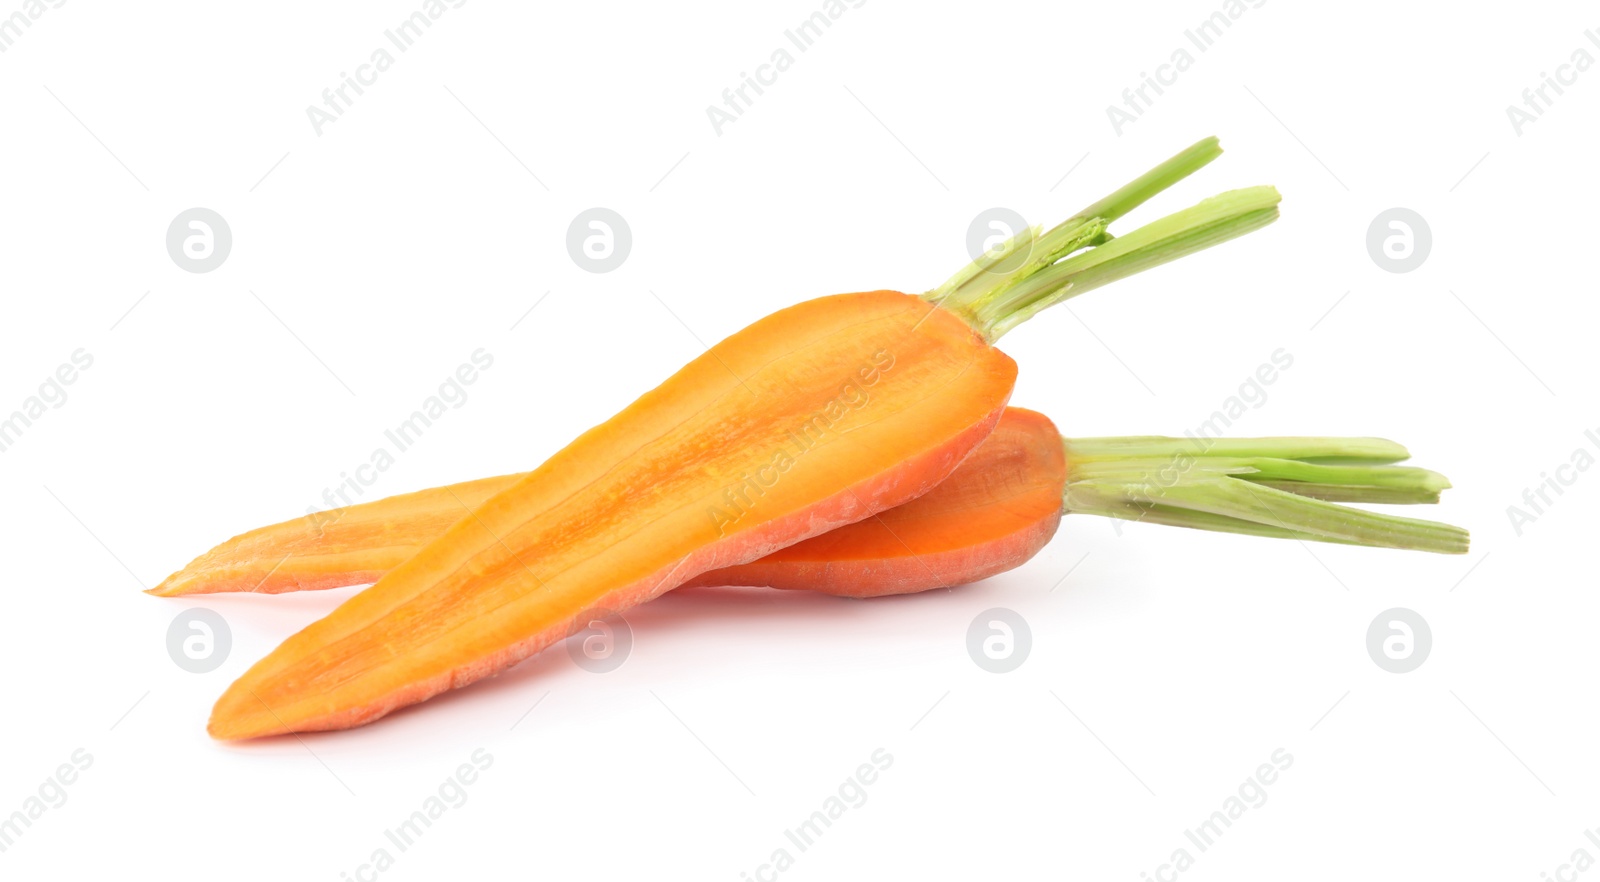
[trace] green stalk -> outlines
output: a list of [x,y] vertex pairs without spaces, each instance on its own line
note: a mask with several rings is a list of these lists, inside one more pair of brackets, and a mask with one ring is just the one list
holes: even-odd
[[1133,437],[1064,440],[1069,475],[1062,499],[1066,511],[1199,529],[1445,553],[1466,553],[1470,541],[1467,531],[1450,525],[1365,511],[1339,503],[1434,503],[1450,484],[1443,475],[1424,469],[1393,464],[1409,457],[1401,445],[1375,438],[1278,438],[1232,439]]
[[1031,227],[979,258],[923,297],[963,318],[990,343],[1045,308],[1102,285],[1192,253],[1263,227],[1277,218],[1280,196],[1273,187],[1255,187],[1223,193],[1114,239],[1108,225],[1218,157],[1222,152],[1216,138],[1208,138],[1177,154],[1115,192],[1089,206],[1045,233]]
[[1121,436],[1073,439],[1069,442],[1074,462],[1082,463],[1145,457],[1165,457],[1181,453],[1227,457],[1257,456],[1333,464],[1346,463],[1383,464],[1399,462],[1410,458],[1409,451],[1402,445],[1385,439],[1365,437],[1270,437],[1237,439],[1202,437],[1180,439],[1164,436]]

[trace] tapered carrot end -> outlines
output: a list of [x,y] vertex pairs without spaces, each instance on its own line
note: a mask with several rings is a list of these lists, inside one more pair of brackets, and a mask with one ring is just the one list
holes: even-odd
[[184,596],[195,592],[195,582],[186,575],[186,570],[171,575],[156,586],[145,590],[144,593],[154,596],[163,597],[171,597]]
[[219,555],[219,550],[227,548],[226,543],[197,557],[180,569],[170,574],[158,585],[144,592],[153,596],[172,597],[243,590],[240,584],[244,580],[227,565],[227,558]]
[[240,741],[328,728],[324,725],[318,725],[315,716],[307,717],[305,704],[286,701],[271,681],[275,679],[261,669],[261,663],[256,663],[256,668],[252,668],[228,687],[211,710],[211,719],[206,722],[205,732],[220,741]]
[[239,721],[220,721],[214,718],[207,723],[207,733],[214,739],[220,741],[242,741],[271,736],[293,734],[293,729],[277,724],[269,726],[258,726]]
[[275,656],[269,655],[234,682],[215,703],[207,727],[208,735],[220,741],[237,741],[283,735],[346,729],[365,724],[389,712],[393,705],[343,705],[330,693],[308,686],[292,672],[287,673],[271,664]]
[[207,724],[207,732],[215,740],[234,741],[294,733],[295,729],[287,723],[264,702],[242,678],[232,684],[215,705]]
[[207,734],[215,740],[224,741],[244,740],[253,737],[237,726],[235,721],[228,719],[219,719],[215,713],[207,724]]
[[223,741],[242,740],[255,737],[255,730],[258,726],[247,709],[241,707],[237,695],[239,691],[237,682],[217,702],[207,723],[207,732],[212,738]]

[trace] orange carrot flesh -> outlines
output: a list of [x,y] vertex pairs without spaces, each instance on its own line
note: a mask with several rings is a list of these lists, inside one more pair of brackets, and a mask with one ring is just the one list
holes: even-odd
[[1060,522],[1067,469],[1062,440],[1054,424],[1042,414],[1010,406],[988,439],[946,480],[917,499],[877,515],[784,548],[752,562],[709,572],[685,584],[692,586],[744,585],[813,590],[842,596],[867,597],[901,594],[970,583],[1014,568],[1027,561],[1048,543]]
[[1034,314],[1071,296],[1263,227],[1277,218],[1278,193],[1268,186],[1232,191],[1114,238],[1107,225],[1221,154],[1215,140],[1207,138],[1045,234],[1033,229],[1008,241],[1006,250],[1023,255],[1021,265],[1004,270],[990,254],[921,297],[886,290],[820,298],[772,314],[724,340],[613,418],[584,434],[540,467],[480,504],[426,546],[324,618],[289,638],[232,685],[214,707],[208,730],[219,739],[353,727],[511,666],[604,612],[628,609],[709,571],[741,564],[919,497],[947,477],[993,430],[1011,393],[1016,367],[990,344]]
[[277,593],[338,588],[373,583],[441,535],[467,513],[524,477],[524,473],[457,483],[317,513],[249,531],[213,548],[147,591],[152,595],[172,597],[232,592]]
[[217,701],[208,729],[214,737],[232,739],[354,726],[508,667],[560,638],[595,610],[625,610],[710,569],[739,564],[915,498],[942,481],[991,432],[1009,397],[1016,369],[1010,358],[988,346],[967,323],[913,295],[880,291],[820,298],[774,313],[721,342],[615,417],[585,434],[536,470],[478,507],[426,547],[326,617],[291,637],[243,676]]
[[[1030,559],[1053,535],[1060,518],[1066,460],[1056,428],[1043,414],[1008,406],[994,430],[948,478],[920,497],[877,515],[803,541],[746,564],[712,570],[685,584],[697,586],[742,585],[814,590],[843,596],[868,597],[965,584],[1008,570]],[[150,591],[162,597],[231,592],[275,593],[370,584],[445,532],[459,517],[523,476],[509,475],[455,484],[387,498],[255,530],[220,545]]]

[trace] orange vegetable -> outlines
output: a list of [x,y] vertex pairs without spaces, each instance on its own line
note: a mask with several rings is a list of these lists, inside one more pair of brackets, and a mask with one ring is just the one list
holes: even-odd
[[578,617],[640,604],[704,571],[745,561],[917,497],[941,481],[991,430],[1010,394],[1016,366],[958,318],[911,295],[888,291],[821,298],[781,311],[722,341],[654,390],[479,506],[376,584],[287,641],[231,687],[214,709],[209,731],[221,739],[354,726],[502,669],[564,637]]
[[[1059,521],[1065,470],[1062,443],[1053,424],[1041,414],[1010,406],[990,436],[944,481],[911,502],[777,551],[751,563],[708,571],[690,582],[695,585],[751,585],[812,589],[837,594],[871,596],[974,581],[1024,563],[1051,538]],[[509,475],[455,484],[377,500],[326,513],[317,519],[300,518],[251,531],[218,546],[150,590],[153,595],[174,596],[232,592],[276,593],[369,584],[406,560],[459,519],[464,507],[475,507],[523,476]]]
[[705,573],[685,583],[690,586],[740,585],[813,590],[842,596],[867,597],[901,594],[970,583],[1021,566],[1048,543],[1060,523],[1063,489],[1067,471],[1061,438],[1053,422],[1038,412],[1012,407],[1008,408],[993,432],[947,480],[908,503],[776,551],[751,562]]
[[276,593],[328,589],[372,583],[411,557],[471,510],[524,477],[524,473],[480,479],[394,496],[281,522],[236,536],[201,555],[147,592],[168,597],[233,592]]
[[[1385,465],[1407,456],[1403,448],[1378,439],[1248,439],[1206,440],[1141,438],[1065,440],[1043,414],[1008,406],[992,434],[942,483],[906,504],[792,545],[749,563],[709,571],[684,584],[691,586],[745,585],[814,590],[843,596],[872,597],[970,583],[1011,569],[1031,559],[1052,537],[1065,510],[1233,532],[1450,552],[1466,551],[1466,535],[1452,528],[1284,497],[1280,493],[1363,502],[1435,502],[1448,483],[1434,472]],[[247,591],[274,593],[369,584],[445,531],[465,505],[474,506],[522,477],[513,475],[466,482],[378,500],[331,512],[314,522],[304,517],[252,531],[211,550],[149,592],[165,596]],[[1211,505],[1197,510],[1195,490],[1217,485],[1218,463],[1228,478],[1249,474],[1251,503],[1223,516],[1211,512],[1227,498],[1210,489]],[[1183,454],[1196,459],[1181,478],[1161,487],[1165,471]],[[1273,476],[1290,469],[1300,470],[1293,480]]]
[[987,258],[922,298],[889,290],[822,297],[771,314],[717,344],[611,419],[588,431],[540,467],[472,509],[436,539],[324,618],[291,637],[231,686],[213,709],[208,731],[224,740],[349,727],[500,671],[565,636],[578,623],[643,602],[710,570],[743,563],[918,497],[943,480],[990,433],[1010,396],[1016,365],[989,343],[1050,303],[1267,224],[1276,216],[1277,194],[1266,187],[1223,195],[1117,239],[1108,239],[1106,225],[1219,153],[1210,140],[1197,145],[1048,233],[1030,230],[1010,244],[1029,247],[1020,269],[1001,274]]
[[1012,406],[991,435],[949,479],[909,503],[796,544],[746,564],[711,571],[685,583],[690,586],[743,585],[812,590],[852,597],[895,595],[969,583],[1013,569],[1032,558],[1053,537],[1063,513],[1079,513],[1249,535],[1451,553],[1468,551],[1468,532],[1451,525],[1359,510],[1334,502],[1430,503],[1450,484],[1443,476],[1425,469],[1392,465],[1410,456],[1400,444],[1373,438],[1276,438],[1208,439],[1154,437],[1063,439],[1044,415]]

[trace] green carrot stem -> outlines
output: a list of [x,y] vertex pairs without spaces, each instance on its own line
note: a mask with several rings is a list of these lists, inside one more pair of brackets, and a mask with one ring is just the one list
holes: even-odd
[[1221,156],[1223,152],[1218,139],[1213,136],[1201,140],[1175,155],[1108,196],[1078,212],[1077,218],[1102,218],[1108,222],[1115,221],[1138,207],[1148,200]]
[[1045,233],[1031,227],[979,258],[923,297],[962,317],[991,343],[1045,308],[1089,290],[1236,237],[1271,223],[1278,215],[1279,194],[1272,187],[1256,187],[1224,193],[1114,239],[1107,226],[1222,154],[1217,139],[1208,137]]
[[1333,502],[1350,503],[1413,504],[1434,504],[1440,501],[1440,491],[1417,488],[1379,488],[1368,485],[1346,485],[1327,483],[1311,484],[1293,481],[1279,481],[1250,478],[1251,482],[1259,486],[1276,488],[1302,496]]
[[1410,458],[1410,453],[1404,446],[1386,439],[1367,437],[1295,437],[1289,436],[1234,439],[1199,436],[1180,439],[1166,436],[1120,436],[1069,439],[1073,462],[1084,463],[1105,460],[1119,461],[1134,458],[1169,457],[1186,453],[1192,456],[1246,457],[1253,456],[1335,464],[1340,463],[1385,464],[1399,462]]
[[1336,544],[1360,545],[1361,543],[1324,536],[1296,532],[1286,529],[1203,512],[1159,506],[1155,506],[1121,514],[1112,514],[1107,516],[1147,523],[1270,538],[1292,539],[1300,541],[1318,541]]
[[1069,476],[1062,500],[1067,511],[1200,529],[1447,553],[1465,553],[1469,540],[1467,531],[1450,525],[1365,511],[1341,503],[1434,503],[1450,484],[1444,476],[1430,470],[1392,464],[1409,456],[1401,445],[1375,438],[1283,438],[1227,439],[1132,437],[1064,440]]

